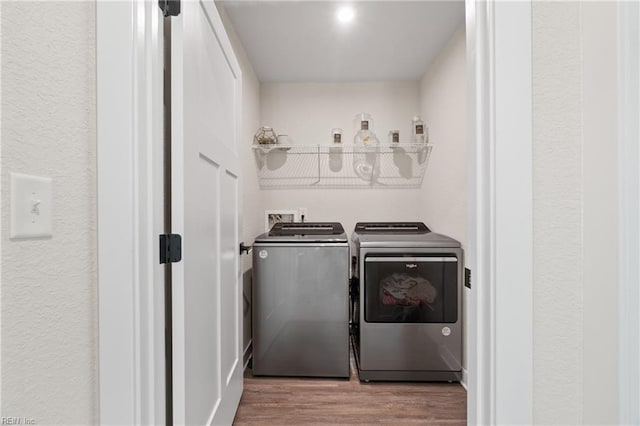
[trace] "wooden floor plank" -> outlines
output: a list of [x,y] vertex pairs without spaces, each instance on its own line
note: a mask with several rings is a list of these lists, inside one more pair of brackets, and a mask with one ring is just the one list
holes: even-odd
[[404,424],[455,425],[466,425],[466,391],[459,383],[416,383],[388,382],[364,383],[359,381],[353,358],[351,359],[351,379],[284,378],[264,377],[254,377],[248,368],[245,374],[244,383],[244,392],[234,421],[234,425],[322,425],[359,424],[364,425],[375,424],[398,425]]

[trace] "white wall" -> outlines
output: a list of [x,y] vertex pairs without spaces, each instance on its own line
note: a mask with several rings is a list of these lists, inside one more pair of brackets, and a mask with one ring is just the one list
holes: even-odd
[[[2,302],[2,262],[1,258],[2,252],[2,247],[3,227],[0,223],[0,413],[2,413],[2,385],[1,381],[2,373],[2,328],[2,310],[1,306]],[[2,67],[0,66],[0,210],[4,210],[5,207],[3,193],[3,188],[1,184],[2,176],[2,157],[2,127],[3,129],[2,120]],[[2,46],[2,7],[0,3],[0,46]],[[0,65],[2,63],[2,49],[0,48]]]
[[[389,129],[400,129],[401,140],[408,140],[411,128],[411,118],[419,112],[419,83],[411,82],[383,82],[328,84],[300,83],[265,83],[261,85],[260,101],[261,107],[261,125],[271,126],[278,134],[288,134],[295,144],[322,144],[331,142],[331,129],[338,127],[344,129],[343,138],[344,143],[352,143],[355,132],[353,119],[359,112],[367,112],[372,115],[376,133],[381,141],[386,142]],[[265,209],[296,209],[303,207],[308,209],[307,221],[337,221],[342,223],[347,233],[351,233],[357,221],[372,221],[415,220],[420,217],[420,189],[326,189],[304,188],[303,189],[263,190]],[[263,217],[264,213],[256,210],[253,214]],[[253,165],[249,173],[256,173]]]
[[541,424],[576,424],[581,422],[582,392],[582,290],[583,286],[581,170],[582,140],[580,49],[580,6],[579,2],[553,3],[533,2],[533,108],[534,148],[533,152],[534,198],[534,290],[534,367],[534,422]]
[[617,196],[618,158],[617,140],[618,98],[618,51],[617,47],[618,27],[617,5],[612,2],[586,2],[581,5],[582,11],[581,20],[582,24],[583,124],[582,186],[583,190],[583,278],[583,419],[585,423],[612,424],[617,422],[618,396],[618,288],[618,200]]
[[[0,413],[2,413],[2,385],[1,381],[2,373],[2,332],[1,334],[2,326],[2,311],[1,307],[2,301],[2,262],[1,257],[2,253],[3,227],[0,223]],[[2,162],[2,127],[3,129],[2,120],[2,67],[0,66],[0,211],[4,210],[5,207],[3,193],[3,188],[1,184],[3,167]],[[2,7],[0,3],[0,46],[2,46]],[[2,63],[2,49],[0,48],[0,65]]]
[[[26,416],[41,424],[90,424],[98,421],[97,374],[97,346],[95,161],[95,4],[91,2],[2,2],[1,30],[2,34],[2,256],[2,416]],[[11,241],[7,239],[9,215],[8,171],[53,177],[53,237],[49,239]]]
[[422,206],[422,218],[438,232],[446,234],[460,241],[465,248],[467,231],[466,144],[466,54],[465,31],[463,26],[457,30],[443,50],[434,59],[420,81],[421,104],[420,111],[429,129],[430,142],[434,147],[423,183]]
[[[467,141],[466,118],[466,52],[465,29],[463,24],[454,34],[448,43],[430,64],[420,82],[420,111],[429,129],[430,141],[434,147],[422,186],[421,205],[421,219],[436,231],[450,236],[461,242],[463,249],[467,249],[467,156],[466,149]],[[467,296],[468,289],[464,288],[463,297],[463,336],[466,343],[467,327]],[[467,346],[463,344],[463,369],[467,366]]]
[[616,301],[617,261],[615,233],[617,229],[616,112],[617,71],[616,66],[616,4],[567,2],[559,3],[533,2],[533,16],[534,240],[534,422],[540,424],[616,423],[617,305]]

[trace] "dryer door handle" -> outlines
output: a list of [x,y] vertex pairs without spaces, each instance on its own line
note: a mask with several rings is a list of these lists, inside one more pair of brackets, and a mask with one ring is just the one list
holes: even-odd
[[411,263],[414,262],[456,262],[459,260],[455,257],[451,256],[444,257],[366,257],[364,262],[382,262],[380,263],[389,262]]

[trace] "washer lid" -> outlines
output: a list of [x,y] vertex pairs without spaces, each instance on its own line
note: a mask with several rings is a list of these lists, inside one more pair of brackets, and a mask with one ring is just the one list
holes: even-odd
[[276,223],[269,232],[269,236],[283,236],[306,235],[338,235],[344,233],[344,230],[341,224],[336,222],[304,222],[302,223]]
[[421,222],[358,222],[355,227],[355,232],[361,234],[425,234],[431,232],[425,224]]
[[286,243],[301,243],[322,242],[326,243],[331,242],[344,242],[348,241],[347,237],[341,224],[336,222],[305,222],[303,223],[276,223],[269,232],[261,235],[254,241],[259,242],[266,242],[273,243],[277,242]]

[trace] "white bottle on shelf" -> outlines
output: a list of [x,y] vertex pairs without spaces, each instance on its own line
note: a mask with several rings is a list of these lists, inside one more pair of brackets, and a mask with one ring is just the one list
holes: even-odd
[[375,179],[378,157],[376,152],[379,142],[373,130],[373,122],[370,114],[362,113],[355,116],[356,134],[354,138],[353,168],[357,176],[366,181],[370,181]]
[[342,134],[343,132],[341,128],[333,128],[331,132],[332,138],[332,143],[336,145],[338,145],[342,143]]
[[342,128],[335,128],[331,130],[332,140],[332,144],[329,149],[329,168],[332,172],[336,173],[341,171],[343,163],[342,146]]
[[399,130],[390,130],[388,136],[388,142],[390,146],[396,145],[400,142],[399,137],[400,139],[399,133],[400,135]]
[[412,143],[419,144],[425,144],[428,142],[427,137],[427,130],[424,121],[418,116],[414,116],[412,120]]
[[355,119],[356,125],[356,134],[354,138],[354,144],[367,146],[372,145],[378,145],[378,140],[373,130],[373,122],[370,114],[362,113],[357,115]]

